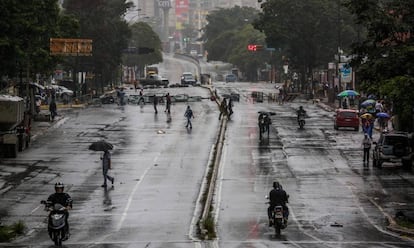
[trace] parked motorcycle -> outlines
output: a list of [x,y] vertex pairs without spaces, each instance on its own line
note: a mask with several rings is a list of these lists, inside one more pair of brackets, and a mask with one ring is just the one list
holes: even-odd
[[300,114],[298,117],[298,124],[301,130],[302,128],[303,130],[305,123],[305,114]]
[[58,247],[62,246],[62,242],[68,238],[68,228],[66,224],[66,220],[67,209],[63,206],[62,205],[57,203],[56,204],[50,203],[52,202],[42,200],[41,203],[45,205],[45,211],[49,211],[48,222],[48,232],[49,236],[54,243]]

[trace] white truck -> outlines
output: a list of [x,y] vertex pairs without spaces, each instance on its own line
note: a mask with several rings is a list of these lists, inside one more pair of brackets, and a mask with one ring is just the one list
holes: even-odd
[[18,151],[21,151],[29,146],[30,138],[30,126],[31,120],[25,110],[25,102],[23,98],[15,96],[5,95],[0,95],[0,156],[5,157],[9,157],[16,158]]

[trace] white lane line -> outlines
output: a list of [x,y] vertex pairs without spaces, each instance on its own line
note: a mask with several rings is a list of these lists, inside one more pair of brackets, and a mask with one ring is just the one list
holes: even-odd
[[40,205],[38,206],[31,211],[30,214],[31,215],[39,209],[42,205]]
[[119,223],[118,224],[116,231],[119,231],[122,226],[125,219],[129,210],[133,197],[139,186],[143,180],[146,175],[149,171],[154,165],[158,159],[158,157],[157,155],[154,159],[153,164],[152,164],[146,168],[146,169],[140,178],[135,185],[133,189],[129,195],[127,203],[125,208],[122,214],[122,216]]

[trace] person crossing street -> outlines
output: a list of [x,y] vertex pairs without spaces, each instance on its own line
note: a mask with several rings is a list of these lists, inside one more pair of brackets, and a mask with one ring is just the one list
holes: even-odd
[[101,156],[102,164],[102,168],[103,172],[104,182],[101,186],[106,188],[107,186],[107,180],[110,180],[113,186],[114,182],[114,177],[109,176],[108,174],[108,170],[111,169],[111,155],[109,151],[107,150],[105,150],[103,156],[102,158]]
[[192,129],[191,117],[192,118],[194,118],[193,112],[190,106],[188,105],[184,115],[186,117],[187,121],[186,127]]

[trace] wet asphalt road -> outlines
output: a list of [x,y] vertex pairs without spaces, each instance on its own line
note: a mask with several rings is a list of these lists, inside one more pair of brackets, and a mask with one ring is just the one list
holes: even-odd
[[[20,154],[15,163],[34,167],[32,172],[25,176],[24,181],[14,189],[2,196],[1,208],[9,204],[9,216],[23,219],[33,232],[13,243],[21,247],[26,247],[30,244],[36,244],[30,247],[49,247],[51,243],[47,235],[44,221],[46,214],[38,203],[53,191],[53,182],[61,181],[67,184],[66,190],[74,199],[74,208],[70,213],[71,239],[64,243],[66,247],[194,247],[192,223],[196,210],[196,204],[211,149],[214,142],[218,127],[216,104],[208,99],[191,103],[195,116],[192,129],[186,129],[183,116],[187,103],[176,103],[172,105],[170,118],[164,111],[165,105],[158,105],[159,114],[154,114],[153,105],[144,106],[130,105],[121,108],[115,104],[93,107],[67,114],[58,128],[50,130],[44,135],[38,138],[31,148]],[[106,190],[100,187],[103,181],[100,163],[102,153],[88,150],[89,143],[102,139],[112,142],[115,146],[112,155],[113,170],[109,173],[115,177],[115,185]],[[187,93],[208,98],[209,91],[199,87],[185,89]],[[172,88],[170,93],[175,94]]]
[[[267,102],[257,103],[251,97],[251,91],[274,92],[270,85],[254,85],[232,84],[216,84],[217,89],[222,93],[239,93],[242,97],[241,101],[235,105],[233,118],[228,123],[226,138],[217,189],[215,212],[219,236],[218,240],[213,243],[217,247],[414,247],[414,243],[385,230],[384,210],[394,214],[396,205],[410,208],[412,204],[414,178],[412,173],[393,168],[379,170],[363,166],[361,145],[362,133],[351,130],[333,130],[333,112],[328,112],[302,99],[282,105]],[[275,236],[274,229],[268,227],[266,197],[274,180],[279,181],[290,195],[290,224],[282,233],[281,237]],[[259,141],[257,122],[258,111],[271,111],[276,113],[272,118],[272,126],[269,139]],[[304,131],[298,128],[295,111],[300,105],[304,106],[309,116]],[[379,136],[376,132],[374,140]]]
[[[194,236],[195,216],[198,210],[198,199],[211,148],[215,140],[218,127],[218,109],[214,102],[207,100],[191,103],[195,113],[192,130],[186,130],[184,116],[185,103],[177,103],[172,106],[171,123],[163,110],[163,106],[159,106],[159,114],[155,115],[151,105],[144,106],[128,105],[122,108],[116,105],[106,105],[66,113],[64,119],[37,140],[30,149],[20,153],[17,159],[3,160],[17,185],[1,195],[0,210],[9,212],[7,220],[23,220],[31,230],[26,236],[8,244],[0,244],[0,247],[52,247],[46,232],[46,214],[38,203],[51,193],[53,183],[58,180],[64,181],[75,202],[70,219],[72,235],[64,247],[302,247],[414,247],[413,242],[386,231],[382,209],[392,214],[397,206],[411,206],[413,194],[413,174],[393,168],[381,170],[362,167],[361,133],[348,130],[334,131],[331,113],[301,99],[282,105],[267,102],[257,103],[251,97],[251,91],[274,92],[273,84],[224,83],[218,82],[213,85],[219,94],[234,92],[240,94],[241,102],[235,102],[234,115],[228,125],[213,209],[219,238],[209,242],[201,242]],[[290,225],[277,238],[272,228],[267,227],[265,196],[274,180],[279,180],[290,195]],[[114,142],[112,175],[116,177],[115,186],[106,190],[100,187],[102,180],[99,158],[101,154],[86,149],[91,142],[101,138]],[[257,114],[259,110],[275,111],[269,139],[259,143],[257,129]],[[305,106],[309,116],[304,130],[298,130],[294,113],[300,104]],[[205,88],[169,88],[171,94],[184,93],[205,96],[209,94]],[[166,69],[177,77],[180,73],[167,61]],[[192,70],[186,63],[180,65],[181,70]]]

